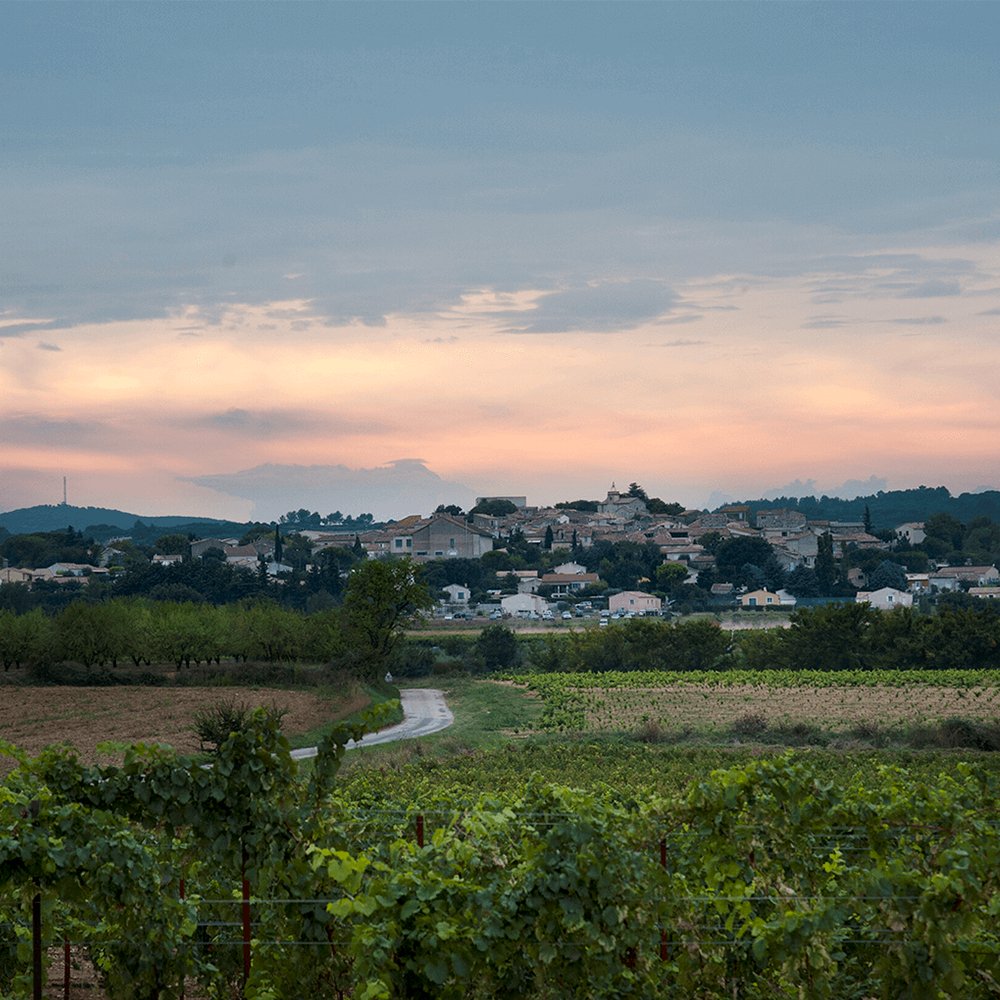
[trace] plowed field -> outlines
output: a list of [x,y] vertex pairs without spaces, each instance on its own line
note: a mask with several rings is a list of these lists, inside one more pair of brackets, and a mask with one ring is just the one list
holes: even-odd
[[[0,690],[0,737],[33,754],[52,743],[65,741],[76,747],[85,762],[110,761],[115,756],[99,755],[96,746],[104,741],[165,743],[184,753],[198,750],[198,742],[192,730],[195,713],[219,703],[232,700],[249,706],[272,705],[286,711],[281,727],[289,737],[346,716],[364,707],[369,701],[359,688],[336,698],[313,691],[229,687],[219,688],[177,687],[5,687]],[[0,770],[8,770],[0,758]]]

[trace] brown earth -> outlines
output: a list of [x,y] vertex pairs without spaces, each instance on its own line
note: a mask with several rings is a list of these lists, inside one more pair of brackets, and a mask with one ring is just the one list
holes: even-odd
[[[333,697],[312,691],[227,687],[215,688],[181,687],[9,687],[0,688],[0,738],[34,755],[50,743],[67,742],[75,746],[84,762],[111,762],[121,754],[98,754],[97,745],[103,741],[165,743],[184,753],[199,750],[192,728],[196,713],[217,704],[234,701],[247,706],[273,706],[286,711],[281,728],[290,737],[347,716],[365,707],[370,700],[358,686]],[[0,758],[0,771],[9,770],[9,758]]]

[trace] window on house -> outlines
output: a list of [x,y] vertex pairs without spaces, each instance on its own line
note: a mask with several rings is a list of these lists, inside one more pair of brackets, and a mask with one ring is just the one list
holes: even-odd
[[394,547],[397,549],[402,549],[403,545],[403,539],[397,537],[394,541]]
[[456,547],[454,538],[450,538],[449,541],[449,548],[451,549],[455,549]]

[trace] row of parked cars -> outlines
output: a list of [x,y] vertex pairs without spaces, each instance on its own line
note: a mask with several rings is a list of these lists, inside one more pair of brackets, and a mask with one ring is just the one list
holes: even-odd
[[[558,610],[547,610],[543,612],[529,611],[520,611],[513,615],[498,609],[492,611],[488,617],[490,621],[501,621],[507,619],[548,622],[563,621],[570,621],[577,619],[598,618],[600,624],[606,625],[609,621],[613,621],[643,617],[643,613],[619,611],[613,612],[606,609],[595,609],[591,601],[579,603],[570,609]],[[473,611],[457,611],[447,612],[442,616],[444,621],[474,619],[478,616]],[[664,617],[670,617],[670,612],[664,612]]]

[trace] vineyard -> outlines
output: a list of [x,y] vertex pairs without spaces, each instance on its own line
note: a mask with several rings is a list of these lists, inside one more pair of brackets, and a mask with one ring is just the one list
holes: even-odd
[[652,740],[698,735],[713,739],[774,740],[832,745],[863,741],[892,742],[894,738],[937,729],[942,740],[952,733],[953,745],[977,749],[1000,749],[1000,675],[991,670],[856,670],[850,671],[733,670],[727,671],[641,671],[510,675],[507,679],[541,696],[545,706],[537,725],[542,730],[566,733],[644,733]]
[[668,770],[653,748],[637,746],[598,782],[578,791],[528,775],[547,754],[564,776],[576,775],[569,762],[587,759],[596,778],[613,745],[541,741],[455,760],[455,770],[430,760],[393,774],[369,766],[343,781],[337,773],[348,727],[325,740],[314,768],[300,772],[273,717],[259,711],[244,732],[231,734],[207,770],[163,748],[136,746],[117,767],[84,765],[66,748],[21,757],[0,793],[0,996],[32,996],[35,956],[68,941],[86,957],[108,998],[457,997],[696,997],[995,996],[1000,975],[997,767],[938,760],[906,769],[869,759],[855,767],[805,755],[735,759],[713,749],[658,789],[652,770]]
[[[70,996],[73,981],[89,982],[94,1000],[280,1000],[287,997],[398,998],[730,997],[985,998],[1000,995],[1000,754],[993,753],[1000,683],[992,670],[691,670],[513,674],[498,680],[435,677],[454,700],[455,730],[410,745],[363,752],[343,768],[343,744],[363,727],[353,721],[329,732],[308,766],[293,761],[280,710],[257,709],[210,751],[209,763],[151,743],[136,743],[108,764],[84,747],[50,746],[33,756],[6,744],[7,775],[0,787],[0,999]],[[102,725],[94,713],[131,698],[178,728],[192,688],[32,689],[9,687],[10,731],[40,718],[37,692],[45,689],[53,725]],[[323,692],[314,687],[279,695],[304,708]],[[922,731],[946,740],[919,750],[901,740]],[[375,727],[397,708],[391,701],[375,707],[367,724]]]

